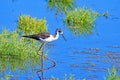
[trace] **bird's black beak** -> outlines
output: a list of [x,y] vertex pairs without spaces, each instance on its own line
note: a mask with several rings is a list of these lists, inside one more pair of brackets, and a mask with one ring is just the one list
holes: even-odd
[[67,41],[63,34],[61,34],[64,40]]

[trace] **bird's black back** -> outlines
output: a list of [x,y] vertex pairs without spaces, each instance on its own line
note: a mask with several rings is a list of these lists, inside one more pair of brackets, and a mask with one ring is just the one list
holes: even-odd
[[44,39],[50,37],[50,34],[48,33],[39,33],[41,34],[36,34],[25,36],[27,35],[22,36],[25,37],[30,38],[38,40],[40,40],[40,38]]

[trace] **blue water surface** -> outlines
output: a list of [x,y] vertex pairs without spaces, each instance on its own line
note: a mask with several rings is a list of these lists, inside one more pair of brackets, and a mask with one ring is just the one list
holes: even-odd
[[[72,74],[76,78],[80,80],[84,79],[89,80],[104,80],[104,79],[107,75],[107,69],[110,68],[110,69],[117,64],[110,62],[106,62],[104,61],[108,58],[104,58],[105,54],[109,51],[117,52],[119,53],[120,52],[120,48],[114,48],[115,45],[116,46],[120,46],[120,19],[120,4],[119,6],[120,1],[118,0],[104,0],[106,1],[98,0],[76,0],[76,3],[77,7],[86,7],[98,12],[103,13],[105,13],[107,10],[110,15],[107,19],[104,17],[98,17],[96,20],[95,24],[97,28],[97,32],[93,33],[92,35],[84,36],[74,36],[72,32],[64,25],[63,21],[63,17],[59,16],[59,14],[56,18],[55,14],[55,10],[51,11],[47,6],[47,1],[45,0],[2,0],[0,4],[0,34],[5,26],[9,31],[13,31],[16,30],[17,26],[17,21],[19,18],[20,14],[27,15],[29,15],[38,19],[44,19],[44,17],[47,21],[48,30],[52,33],[54,33],[56,29],[56,28],[60,27],[63,29],[65,37],[68,38],[66,42],[63,40],[61,36],[60,37],[57,41],[51,43],[56,45],[55,48],[51,48],[48,55],[49,57],[54,59],[57,63],[56,67],[47,71],[45,71],[45,76],[46,78],[50,78],[52,76],[59,78],[62,80],[66,74],[68,76]],[[30,70],[29,68],[27,72],[21,73],[19,71],[14,73],[10,72],[6,72],[6,74],[16,75],[15,76],[19,75],[19,79],[18,77],[17,80],[27,80],[29,76],[32,80],[39,80],[38,76]],[[94,51],[96,51],[95,48],[99,49],[98,52],[92,53],[89,52]],[[109,47],[109,46],[113,46],[113,47]],[[13,79],[11,80],[15,80],[17,79]]]

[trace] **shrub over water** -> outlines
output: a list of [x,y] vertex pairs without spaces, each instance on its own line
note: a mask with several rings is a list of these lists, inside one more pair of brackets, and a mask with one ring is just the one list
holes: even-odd
[[20,70],[24,69],[35,66],[35,65],[39,65],[40,63],[39,56],[37,54],[38,50],[40,45],[38,45],[38,41],[30,39],[28,39],[21,37],[24,33],[26,35],[39,32],[46,32],[47,30],[46,24],[46,20],[37,20],[34,18],[29,17],[31,16],[20,16],[19,20],[18,21],[18,27],[16,31],[10,32],[5,29],[4,29],[0,35],[0,67],[2,71],[5,71],[8,66],[9,66],[12,71],[16,71],[17,68],[22,69]]
[[99,14],[91,10],[83,8],[84,9],[77,8],[79,9],[75,9],[71,11],[69,11],[68,10],[67,15],[64,20],[65,23],[72,32],[76,35],[86,34],[90,34],[93,33],[93,32],[96,28],[94,24],[96,19]]

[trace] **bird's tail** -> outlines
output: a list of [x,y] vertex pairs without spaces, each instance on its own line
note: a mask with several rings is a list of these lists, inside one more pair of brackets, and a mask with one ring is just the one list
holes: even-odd
[[38,37],[34,35],[27,35],[29,36],[24,35],[21,37],[24,37],[34,39],[39,40],[39,37]]
[[25,35],[21,37],[31,38],[32,37],[28,36]]

